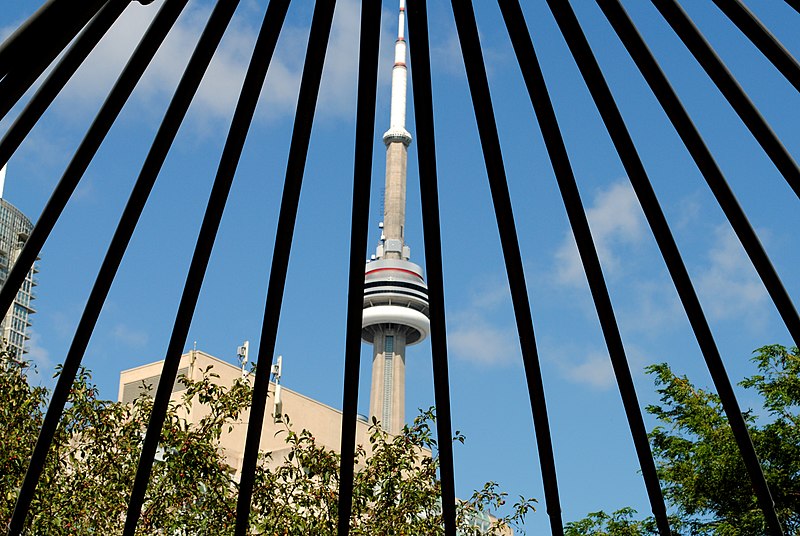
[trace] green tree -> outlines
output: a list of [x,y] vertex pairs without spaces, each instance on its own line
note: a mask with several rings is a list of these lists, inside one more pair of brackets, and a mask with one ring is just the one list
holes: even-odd
[[637,512],[629,506],[616,511],[609,515],[602,511],[591,513],[585,518],[579,521],[568,523],[565,527],[565,536],[642,536],[648,534],[658,534],[651,519],[642,521],[633,519]]
[[[69,400],[48,457],[26,524],[25,534],[48,535],[119,534],[153,400],[146,391],[130,405],[101,400],[88,372],[82,368],[72,387]],[[241,417],[249,403],[252,391],[247,381],[237,380],[230,388],[219,385],[210,367],[197,382],[182,376],[186,388],[180,400],[170,404],[138,529],[138,534],[232,534],[238,488],[234,468],[227,466],[219,440]],[[423,413],[397,437],[389,436],[374,422],[370,432],[370,444],[356,452],[352,526],[354,535],[443,534],[440,503],[440,484],[436,475],[439,463],[432,434],[433,410]],[[302,534],[331,535],[336,534],[340,456],[320,446],[309,431],[294,431],[285,415],[288,456],[273,464],[269,453],[262,453],[256,473],[251,520],[252,534]],[[0,526],[8,523],[46,407],[48,391],[29,382],[29,364],[3,352],[0,358],[0,438]],[[475,519],[488,519],[483,512],[503,506],[507,496],[491,481],[457,507],[460,534],[504,534],[507,526],[521,527],[535,500],[520,498],[507,516],[487,522],[482,533],[476,529]],[[203,418],[191,423],[185,415],[201,406]]]
[[[649,434],[664,495],[676,518],[673,528],[679,534],[706,536],[759,536],[765,534],[765,522],[717,394],[695,387],[686,376],[678,376],[665,364],[656,364],[647,369],[654,377],[660,396],[660,404],[648,406],[646,410],[662,423]],[[762,408],[745,412],[744,416],[773,497],[780,520],[787,534],[800,534],[800,359],[797,348],[788,349],[778,344],[756,349],[753,358],[759,373],[742,381],[739,385],[760,395]],[[570,525],[574,534],[591,534],[615,536],[655,534],[651,518],[643,522],[634,521],[631,509],[623,509],[610,516],[600,511]]]

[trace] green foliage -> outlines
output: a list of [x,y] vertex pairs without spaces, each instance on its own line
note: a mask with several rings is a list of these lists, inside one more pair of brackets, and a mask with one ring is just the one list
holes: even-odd
[[33,449],[35,439],[43,419],[42,409],[47,401],[47,389],[32,386],[28,381],[29,364],[10,355],[6,355],[0,361],[0,391],[2,398],[0,405],[0,420],[3,430],[0,434],[0,511],[3,515],[0,520],[7,520],[13,508],[19,486],[25,473],[29,454]]
[[[49,453],[25,527],[25,533],[39,535],[120,534],[125,510],[152,404],[150,396],[142,396],[130,405],[101,400],[87,370],[81,368],[70,391],[69,399]],[[184,402],[171,407],[162,432],[159,461],[155,464],[139,526],[139,534],[213,534],[215,526],[225,526],[235,513],[235,487],[230,468],[224,465],[218,441],[221,430],[241,413],[249,399],[249,388],[239,385],[220,392],[207,370],[202,381],[190,382]],[[41,424],[48,395],[46,388],[32,386],[28,380],[28,364],[4,353],[0,357],[0,390],[3,427],[12,433],[0,434],[0,466],[4,468],[0,481],[0,524],[8,523]],[[194,399],[205,401],[209,413],[196,425],[189,425],[183,416]]]
[[[694,386],[686,376],[678,376],[665,364],[656,364],[646,369],[654,376],[661,402],[646,408],[661,424],[652,430],[650,438],[665,498],[677,517],[672,527],[676,534],[707,536],[760,536],[766,533],[763,515],[754,496],[748,475],[717,395]],[[777,511],[787,535],[800,533],[800,360],[797,350],[772,344],[755,350],[753,359],[760,372],[739,384],[760,394],[766,415],[758,415],[752,409],[743,414],[773,496]],[[631,509],[624,509],[610,515],[598,512],[570,525],[573,535],[581,534],[619,536],[655,534],[651,518],[643,522],[634,522]]]
[[639,521],[635,520],[636,510],[628,507],[616,511],[609,515],[602,511],[591,513],[585,518],[579,521],[567,523],[565,527],[565,536],[640,536],[652,534],[658,534],[652,520]]
[[[397,436],[388,435],[375,420],[370,428],[368,449],[361,446],[356,450],[351,525],[351,532],[354,536],[383,535],[389,536],[444,535],[440,498],[441,488],[437,475],[440,459],[430,453],[437,447],[431,428],[436,419],[432,408],[423,412]],[[291,429],[289,416],[283,415],[287,426],[287,444],[291,447],[286,462],[274,469],[264,468],[258,472],[250,524],[258,531],[271,534],[301,534],[336,535],[340,456],[317,445],[315,438],[307,431],[295,432]],[[535,500],[520,498],[506,517],[490,518],[484,512],[501,508],[508,494],[497,491],[497,483],[489,482],[468,500],[457,505],[457,525],[461,536],[483,535],[498,536],[507,533],[509,527],[521,528],[527,513],[532,511]],[[457,434],[456,441],[464,437]]]
[[[152,403],[148,390],[130,405],[99,400],[89,372],[82,368],[74,383],[25,526],[25,534],[48,535],[120,534]],[[210,366],[198,381],[181,377],[186,388],[181,398],[170,405],[142,511],[137,534],[200,535],[233,534],[237,492],[236,468],[227,466],[219,439],[241,420],[252,396],[249,382],[239,379],[230,387],[220,386]],[[356,451],[352,525],[353,535],[443,535],[440,501],[441,488],[437,476],[438,462],[432,430],[434,410],[423,412],[398,436],[389,436],[374,421],[367,446]],[[256,473],[251,514],[251,534],[287,535],[305,534],[330,535],[336,534],[340,456],[318,444],[310,431],[294,431],[287,414],[284,418],[287,449],[285,459],[272,460],[270,453],[261,453]],[[48,397],[47,389],[30,384],[28,364],[2,352],[0,356],[0,421],[5,431],[0,436],[0,527],[8,522],[41,424]],[[508,515],[500,519],[490,518],[483,512],[500,508],[507,498],[492,481],[458,506],[459,534],[506,534],[509,526],[521,527],[535,500],[520,498]],[[484,531],[475,529],[475,520],[484,520]],[[199,419],[187,420],[190,411],[203,416]],[[464,442],[459,432],[455,440]]]

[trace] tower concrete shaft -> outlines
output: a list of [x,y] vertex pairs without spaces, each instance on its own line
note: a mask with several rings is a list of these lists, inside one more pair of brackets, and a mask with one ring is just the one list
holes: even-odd
[[380,421],[383,429],[392,434],[400,434],[405,423],[405,373],[406,347],[424,340],[429,332],[428,297],[421,267],[409,261],[410,251],[404,239],[407,170],[407,151],[412,139],[405,127],[407,82],[405,28],[405,1],[400,0],[399,25],[392,75],[392,86],[390,127],[383,137],[386,148],[386,181],[381,241],[372,260],[368,261],[365,271],[364,311],[362,321],[362,339],[373,346],[373,362],[370,401],[370,416]]
[[401,142],[392,142],[387,146],[384,206],[384,224],[383,233],[385,238],[383,259],[400,259],[409,257],[402,254],[405,244],[404,236],[406,191],[407,155],[407,147]]
[[373,361],[370,404],[370,417],[373,416],[381,422],[385,430],[393,434],[399,434],[405,421],[405,359],[406,337],[405,331],[401,325],[397,327],[401,329],[382,329],[376,333],[373,343]]

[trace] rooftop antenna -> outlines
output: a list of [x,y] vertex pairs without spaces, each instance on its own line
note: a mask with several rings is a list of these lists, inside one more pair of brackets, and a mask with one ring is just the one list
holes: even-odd
[[196,361],[197,346],[197,342],[196,339],[193,343],[193,345],[191,357],[191,366],[193,367]]
[[249,349],[249,341],[246,340],[242,345],[237,347],[237,356],[239,360],[241,367],[241,378],[244,379],[247,377],[248,373],[246,366],[248,361]]
[[275,423],[279,423],[283,422],[282,415],[281,387],[280,383],[282,371],[282,356],[280,355],[276,358],[276,363],[271,368],[271,372],[272,378],[275,384],[275,390],[273,414],[273,419]]

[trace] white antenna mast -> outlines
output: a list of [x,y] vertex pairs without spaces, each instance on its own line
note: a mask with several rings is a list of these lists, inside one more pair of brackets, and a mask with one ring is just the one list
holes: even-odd
[[272,365],[271,369],[271,373],[275,386],[274,404],[273,413],[273,419],[275,423],[279,423],[283,421],[282,416],[281,384],[280,383],[282,371],[282,357],[280,354],[276,360],[276,364]]
[[249,341],[244,341],[243,345],[239,346],[237,349],[237,356],[241,364],[241,378],[244,379],[247,377],[248,373],[246,366],[248,361],[249,349]]

